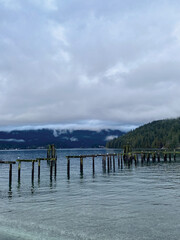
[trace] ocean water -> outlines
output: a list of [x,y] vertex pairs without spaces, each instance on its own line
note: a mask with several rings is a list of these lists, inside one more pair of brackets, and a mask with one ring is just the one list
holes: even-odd
[[[176,162],[167,162],[153,163],[128,167],[126,166],[122,169],[118,169],[116,160],[116,170],[109,173],[102,171],[102,157],[95,158],[95,175],[92,174],[92,158],[84,159],[84,175],[80,176],[79,159],[71,159],[71,167],[70,179],[67,179],[66,155],[93,154],[101,153],[114,152],[114,150],[98,149],[68,149],[66,150],[57,150],[58,159],[57,162],[57,175],[50,178],[50,168],[46,161],[41,161],[41,176],[39,181],[37,174],[37,163],[35,163],[35,171],[34,184],[31,180],[31,163],[22,163],[21,172],[21,180],[18,184],[17,173],[18,165],[13,165],[13,176],[11,189],[9,186],[9,165],[0,165],[0,240],[31,240],[35,239],[52,240],[58,239],[63,240],[141,240],[180,240],[180,162],[178,158]],[[0,160],[13,160],[18,158],[33,159],[40,157],[46,157],[46,150],[22,150],[20,151],[0,151]]]

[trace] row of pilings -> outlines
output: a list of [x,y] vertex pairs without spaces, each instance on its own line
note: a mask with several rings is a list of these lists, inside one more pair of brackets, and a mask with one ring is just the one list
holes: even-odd
[[[83,172],[84,166],[83,167],[84,159],[88,158],[92,158],[92,171],[94,175],[95,173],[95,159],[98,157],[102,157],[102,163],[103,171],[106,171],[106,168],[108,172],[113,168],[115,172],[115,157],[118,155],[113,153],[111,154],[102,154],[84,155],[80,155],[74,156],[76,155],[66,156],[67,160],[67,174],[68,180],[70,177],[70,159],[73,158],[79,159],[80,163],[80,175],[83,176]],[[120,166],[120,158],[118,161],[118,166]],[[122,159],[121,160],[122,162]]]
[[[67,178],[70,179],[70,158],[79,159],[80,165],[80,175],[83,176],[83,170],[84,166],[83,165],[84,159],[88,158],[92,158],[92,170],[93,176],[95,173],[95,162],[100,160],[102,156],[102,168],[104,173],[112,171],[115,172],[117,164],[118,169],[123,169],[124,166],[132,167],[131,166],[133,163],[135,166],[139,163],[143,164],[152,162],[153,163],[162,161],[167,162],[176,161],[176,157],[180,152],[174,151],[132,151],[130,147],[125,146],[122,152],[118,153],[96,154],[90,155],[66,156],[67,160]],[[50,178],[51,180],[54,172],[54,177],[56,177],[57,167],[57,156],[55,147],[52,143],[47,150],[47,155],[45,158],[27,159],[18,159],[14,162],[10,161],[0,161],[0,164],[9,164],[9,184],[11,187],[12,181],[12,165],[18,164],[18,182],[20,182],[21,176],[21,164],[24,162],[28,162],[32,164],[32,170],[31,179],[33,184],[34,178],[35,164],[38,163],[38,181],[40,178],[41,161],[46,160],[50,170]]]
[[92,158],[92,170],[93,176],[95,173],[95,160],[98,156],[98,162],[100,157],[102,157],[102,166],[103,172],[107,172],[109,173],[111,171],[115,172],[116,167],[116,163],[118,168],[119,169],[123,169],[124,165],[130,167],[133,163],[135,166],[140,163],[142,164],[147,163],[154,163],[163,161],[166,162],[176,161],[176,152],[144,152],[140,151],[142,152],[138,152],[118,153],[113,153],[109,154],[109,153],[105,154],[89,155],[76,155],[66,156],[67,160],[67,174],[68,180],[70,177],[70,159],[79,159],[80,167],[80,175],[83,176],[83,165],[84,159],[88,158]]
[[[11,188],[12,182],[12,165],[16,165],[17,162],[18,166],[18,183],[20,183],[21,177],[21,166],[23,162],[30,163],[31,163],[32,167],[31,174],[31,178],[32,184],[34,181],[34,176],[35,168],[35,164],[38,163],[38,180],[40,180],[41,165],[41,161],[47,160],[46,161],[50,168],[50,179],[52,179],[53,173],[54,172],[54,175],[56,178],[57,166],[57,157],[56,150],[54,144],[51,144],[47,150],[47,157],[43,158],[29,159],[19,159],[19,158],[15,161],[6,161],[0,160],[0,164],[4,164],[9,165],[9,188]],[[54,169],[54,171],[53,172],[53,167]]]
[[152,152],[144,152],[140,151],[142,152],[136,152],[124,153],[123,155],[123,159],[126,164],[130,165],[134,162],[135,166],[140,160],[141,164],[142,164],[146,162],[147,163],[153,162],[152,163],[163,161],[165,162],[169,161],[169,162],[173,161],[171,160],[176,161],[176,157],[177,153],[175,151],[173,152],[156,152],[158,151]]

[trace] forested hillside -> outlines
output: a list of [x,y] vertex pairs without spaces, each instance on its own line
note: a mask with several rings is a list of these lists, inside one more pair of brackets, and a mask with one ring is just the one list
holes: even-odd
[[125,144],[129,143],[133,148],[160,148],[164,147],[169,148],[176,148],[180,146],[180,118],[176,118],[178,119],[171,119],[155,121],[151,123],[142,126],[134,130],[129,132],[126,134],[111,141],[107,142],[107,143],[106,147],[111,148],[122,148]]
[[58,148],[83,148],[100,147],[104,147],[107,141],[115,137],[119,137],[124,133],[119,130],[104,129],[95,131],[91,130],[71,130],[63,129],[65,130],[51,129],[40,129],[38,130],[17,130],[5,132],[6,131],[0,131],[0,149],[19,148],[23,149],[30,148],[46,148],[48,144],[54,144]]

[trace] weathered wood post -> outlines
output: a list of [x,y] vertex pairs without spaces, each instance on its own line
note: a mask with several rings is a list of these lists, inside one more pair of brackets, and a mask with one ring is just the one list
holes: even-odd
[[18,182],[20,182],[21,172],[21,162],[19,160],[18,165]]
[[164,156],[164,162],[168,161],[167,160],[167,153],[165,151]]
[[137,165],[137,157],[135,153],[134,155],[134,161],[136,167]]
[[50,179],[52,180],[53,167],[53,163],[51,159],[50,161]]
[[103,156],[104,166],[104,172],[106,172],[106,156]]
[[32,161],[32,182],[34,182],[34,161]]
[[92,166],[93,176],[95,173],[95,157],[93,155],[92,160]]
[[56,155],[54,162],[54,175],[56,179],[57,169],[57,157]]
[[134,155],[131,151],[130,156],[132,157],[130,158],[131,164],[132,166],[134,159]]
[[123,160],[125,164],[126,162],[126,155],[127,154],[123,153]]
[[141,152],[141,162],[143,165],[144,159],[143,152]]
[[113,170],[115,173],[115,155],[113,155]]
[[121,154],[121,169],[123,169],[123,154]]
[[148,151],[147,158],[147,163],[149,163],[150,159],[150,153]]
[[171,162],[171,153],[169,153],[169,162]]
[[103,154],[102,157],[102,171],[105,172],[105,159]]
[[143,156],[143,161],[147,160],[146,159],[146,153],[144,153]]
[[133,163],[133,159],[134,157],[132,153],[130,153],[130,162],[131,166]]
[[80,174],[83,175],[83,157],[80,157]]
[[110,160],[110,169],[112,169],[112,162],[111,155],[109,156]]
[[107,160],[108,172],[109,174],[110,168],[110,160],[108,155]]
[[69,180],[70,176],[70,159],[71,158],[67,157],[67,177]]
[[38,179],[40,179],[40,168],[41,160],[38,160]]
[[174,149],[174,155],[173,153],[174,161],[176,161],[176,153]]
[[12,181],[12,164],[9,164],[9,184],[11,187]]
[[131,155],[132,154],[128,153],[128,167],[130,167],[131,163]]
[[118,155],[118,168],[120,168],[120,154],[118,153],[117,157]]
[[139,157],[138,153],[136,154],[137,158],[137,164],[139,160]]

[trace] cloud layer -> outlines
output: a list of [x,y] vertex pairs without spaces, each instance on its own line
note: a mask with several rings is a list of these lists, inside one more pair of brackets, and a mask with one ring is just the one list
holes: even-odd
[[63,124],[98,123],[119,126],[137,125],[157,119],[180,116],[180,97],[179,93],[180,85],[180,6],[177,0],[153,0],[149,1],[143,0],[111,0],[93,0],[89,1],[79,0],[60,1],[52,0],[0,0],[0,127],[31,125]]

